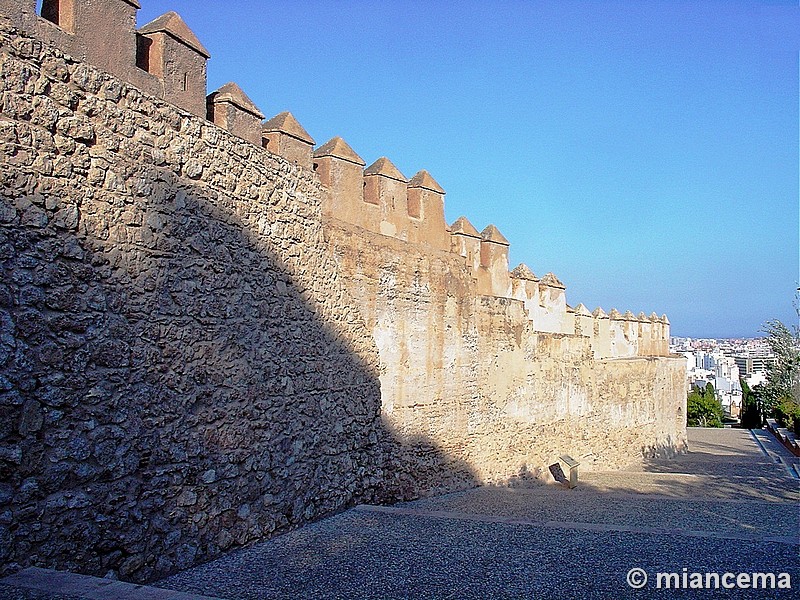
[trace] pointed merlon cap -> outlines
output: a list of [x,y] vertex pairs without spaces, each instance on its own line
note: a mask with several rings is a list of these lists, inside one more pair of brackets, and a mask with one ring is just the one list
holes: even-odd
[[669,325],[670,323],[669,319],[668,319],[666,314],[662,314],[661,318],[661,322],[664,324]]
[[251,114],[259,119],[263,119],[264,116],[257,107],[237,84],[233,82],[229,82],[208,96],[210,101],[216,103],[229,102],[242,110]]
[[510,274],[511,278],[533,281],[538,281],[538,279],[535,275],[533,271],[526,265],[524,263],[520,263]]
[[265,122],[262,126],[262,133],[268,133],[279,132],[288,135],[313,146],[316,143],[308,133],[290,112],[286,111],[277,115]]
[[652,312],[649,317],[650,321],[652,322],[656,322],[660,323],[661,321],[660,317],[658,316],[656,312]]
[[444,195],[446,192],[426,170],[421,170],[411,178],[408,184],[408,188],[422,188]]
[[314,158],[331,157],[338,158],[358,165],[362,167],[366,164],[364,160],[340,137],[336,136],[315,150],[313,154]]
[[590,316],[593,314],[588,311],[588,310],[586,306],[581,303],[580,303],[575,307],[574,311],[577,315],[584,316]]
[[647,315],[642,311],[637,315],[637,319],[642,322],[650,322],[650,321]]
[[150,34],[162,32],[167,34],[193,49],[206,58],[210,58],[210,54],[191,30],[177,13],[173,11],[169,11],[145,25],[137,31],[140,34]]
[[492,242],[497,244],[506,246],[510,246],[510,243],[494,225],[490,224],[481,232],[481,237],[483,241]]
[[610,312],[609,313],[609,317],[610,319],[621,320],[622,316],[620,312],[615,308],[612,308]]
[[605,312],[601,307],[597,307],[592,313],[593,316],[598,319],[609,318],[607,314]]
[[405,183],[409,182],[405,177],[389,159],[385,157],[382,157],[378,159],[371,165],[365,169],[364,174],[366,176],[382,176]]
[[462,235],[475,238],[480,238],[481,236],[477,230],[469,221],[465,216],[460,216],[450,227],[451,234],[456,235]]
[[565,289],[566,286],[551,272],[549,272],[541,279],[541,283],[542,283],[551,287]]
[[632,312],[633,311],[627,310],[626,310],[622,318],[625,320],[632,321],[636,320],[636,318]]

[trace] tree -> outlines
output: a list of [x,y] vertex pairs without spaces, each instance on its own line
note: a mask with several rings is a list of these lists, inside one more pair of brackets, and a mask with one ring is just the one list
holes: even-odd
[[705,389],[695,389],[688,394],[687,401],[687,426],[694,427],[723,427],[722,419],[724,414],[721,404],[715,395],[713,385],[709,383]]
[[741,427],[749,429],[759,429],[763,426],[761,401],[757,391],[750,388],[746,380],[742,378],[740,382],[742,390],[742,405],[740,417],[741,421]]
[[763,330],[767,335],[767,342],[771,349],[774,356],[774,361],[767,370],[767,379],[762,388],[763,413],[771,414],[797,429],[797,422],[800,418],[800,333],[797,329],[793,332],[779,320],[771,320],[766,323]]

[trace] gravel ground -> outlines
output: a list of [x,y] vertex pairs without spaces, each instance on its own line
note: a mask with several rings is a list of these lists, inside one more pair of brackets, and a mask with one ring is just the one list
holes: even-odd
[[695,500],[775,502],[797,502],[800,480],[789,478],[782,468],[779,475],[770,478],[762,477],[749,477],[699,476],[679,474],[651,473],[588,473],[581,476],[576,494],[595,494],[602,493],[634,496],[643,494],[660,496],[690,501]]
[[[684,567],[696,572],[790,572],[794,583],[798,582],[797,545],[688,538],[671,535],[632,535],[628,533],[545,529],[529,526],[426,518],[410,515],[367,514],[351,511],[161,581],[160,586],[236,599],[343,598],[383,599],[406,598],[615,598],[644,597],[664,591],[651,588],[638,593],[627,586],[625,577],[631,567],[643,568],[653,579],[657,572],[681,572]],[[752,597],[752,591],[725,590],[727,598]],[[670,591],[670,597],[690,596],[691,591]],[[761,591],[767,597],[782,597],[778,590]]]
[[562,489],[558,494],[540,494],[526,490],[482,488],[399,505],[398,507],[426,511],[437,511],[510,517],[536,522],[587,523],[633,527],[709,531],[726,534],[748,536],[766,536],[777,533],[771,523],[789,523],[796,537],[800,528],[800,511],[795,503],[759,502],[739,502],[691,501],[659,497],[613,496],[602,494],[581,494]]
[[0,600],[76,600],[81,598],[80,596],[66,595],[53,592],[47,592],[14,586],[0,585]]
[[784,467],[776,462],[779,457],[788,463],[796,459],[785,447],[775,441],[771,434],[764,430],[752,432],[740,429],[714,429],[690,428],[688,432],[690,447],[689,453],[667,460],[654,460],[646,461],[643,469],[638,467],[632,470],[640,470],[663,473],[691,473],[699,475],[730,476],[786,477],[788,473]]

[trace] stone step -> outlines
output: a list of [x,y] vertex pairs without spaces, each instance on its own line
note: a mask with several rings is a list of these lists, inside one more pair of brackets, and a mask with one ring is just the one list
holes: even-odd
[[25,590],[35,590],[48,593],[56,592],[60,595],[96,600],[221,600],[220,598],[177,591],[72,573],[34,567],[30,567],[0,580],[0,599],[10,596],[15,587],[18,591],[12,597],[25,597]]

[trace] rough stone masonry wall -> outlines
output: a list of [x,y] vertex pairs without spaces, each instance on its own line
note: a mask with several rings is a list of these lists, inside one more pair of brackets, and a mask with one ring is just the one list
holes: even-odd
[[392,440],[381,424],[377,353],[359,314],[350,305],[333,261],[324,250],[319,207],[320,186],[313,175],[204,121],[14,32],[0,22],[0,141],[3,153],[0,187],[0,572],[36,565],[142,581],[181,568],[364,499],[392,478],[382,472],[384,448]]
[[325,235],[378,346],[382,365],[381,380],[385,421],[398,438],[413,448],[418,435],[437,446],[446,460],[437,465],[447,467],[428,482],[427,488],[449,487],[474,481],[501,483],[532,477],[548,477],[547,469],[564,452],[580,460],[583,468],[614,468],[635,462],[645,456],[671,454],[685,449],[685,362],[682,358],[648,357],[594,360],[590,337],[537,332],[527,316],[523,302],[513,299],[478,295],[473,273],[461,256],[389,238],[330,217],[326,219]]

